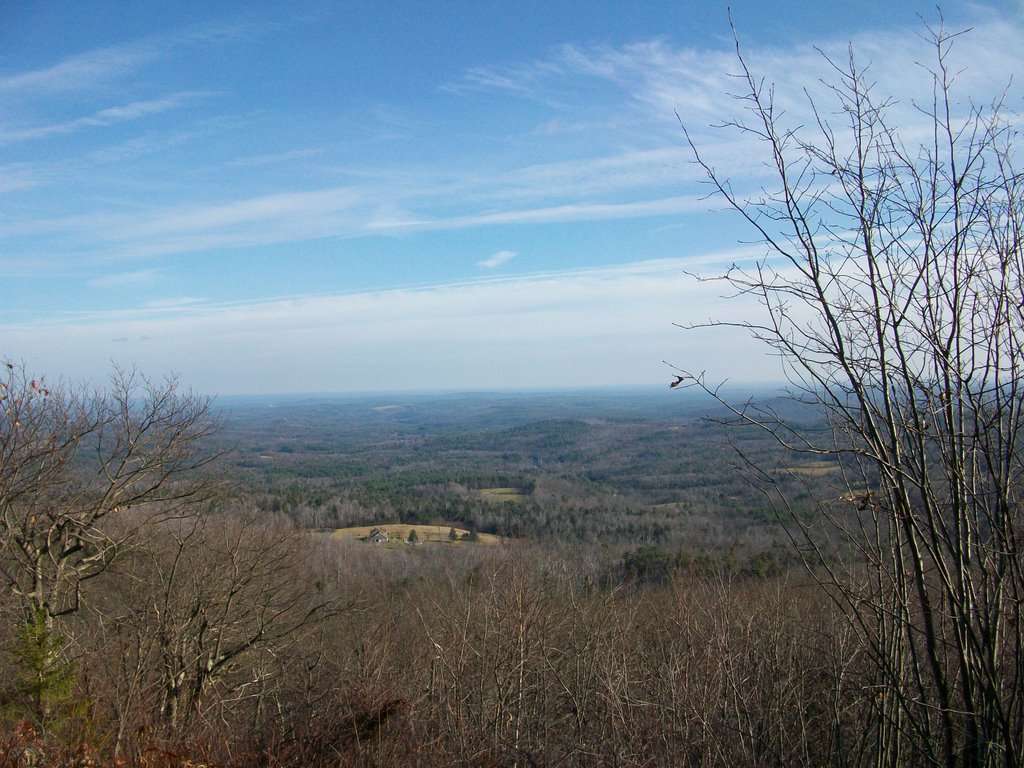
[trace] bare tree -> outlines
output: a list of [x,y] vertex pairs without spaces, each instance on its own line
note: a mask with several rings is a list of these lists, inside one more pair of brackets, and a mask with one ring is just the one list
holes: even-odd
[[273,655],[281,655],[303,629],[337,606],[337,601],[317,592],[308,565],[310,545],[306,535],[284,524],[258,520],[253,514],[231,514],[184,521],[164,528],[162,540],[156,540],[145,613],[157,642],[162,689],[161,715],[171,727],[179,727],[204,714],[210,692],[218,688],[218,704],[231,706],[248,700],[258,709],[268,706],[263,693],[275,671],[265,664],[252,663],[257,651],[269,648]]
[[47,718],[49,679],[63,679],[60,642],[54,630],[54,619],[78,612],[84,585],[104,573],[142,526],[157,518],[176,517],[214,492],[214,484],[199,471],[215,457],[201,445],[216,428],[207,400],[180,391],[174,378],[154,382],[132,371],[116,370],[105,392],[51,385],[7,361],[0,370],[0,575],[23,629],[18,635],[35,649],[15,648],[15,654],[33,661],[21,673],[36,680],[30,685],[33,710],[41,722]]
[[133,525],[106,526],[109,517],[143,519],[142,511],[156,511],[162,516],[175,516],[186,506],[209,498],[214,485],[198,471],[215,457],[201,449],[202,442],[217,428],[207,400],[180,391],[174,378],[154,382],[133,371],[116,370],[106,391],[49,386],[44,380],[31,378],[23,368],[8,362],[3,364],[0,396],[0,575],[31,617],[39,613],[49,619],[79,610],[83,583],[100,575],[117,555]]
[[[892,101],[880,97],[851,53],[847,61],[832,61],[834,110],[814,102],[811,129],[786,125],[770,88],[749,69],[737,44],[746,117],[725,126],[762,143],[774,178],[773,188],[747,199],[714,169],[687,132],[687,139],[715,191],[753,227],[766,247],[766,257],[750,269],[733,268],[719,278],[736,294],[754,298],[761,304],[761,320],[709,322],[695,327],[739,326],[764,343],[784,364],[794,397],[825,409],[831,428],[823,439],[790,428],[770,411],[747,404],[731,406],[739,422],[763,427],[791,448],[837,458],[848,491],[839,498],[821,498],[820,512],[855,556],[840,561],[805,529],[790,528],[826,587],[867,643],[873,660],[871,679],[864,681],[878,744],[875,764],[1020,765],[1024,762],[1024,642],[1021,531],[1022,420],[1024,416],[1024,187],[1011,157],[1014,132],[998,103],[958,111],[949,57],[956,34],[929,29],[934,48],[933,89],[914,107],[929,129],[924,142],[906,143],[890,117]],[[681,381],[726,399],[702,372],[680,370]]]
[[150,740],[184,743],[208,740],[236,746],[277,724],[304,673],[312,671],[302,653],[302,641],[310,631],[324,631],[346,601],[317,581],[312,567],[319,552],[314,538],[286,522],[238,509],[215,509],[149,526],[147,538],[111,568],[116,572],[80,617],[77,645],[84,657],[94,706],[112,721],[110,747],[116,756],[129,755]]

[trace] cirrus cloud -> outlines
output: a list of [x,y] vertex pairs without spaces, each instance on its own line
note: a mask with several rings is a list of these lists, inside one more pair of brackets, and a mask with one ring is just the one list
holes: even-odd
[[502,250],[495,253],[491,256],[477,263],[478,266],[485,269],[494,269],[510,261],[517,256],[516,252],[509,250]]

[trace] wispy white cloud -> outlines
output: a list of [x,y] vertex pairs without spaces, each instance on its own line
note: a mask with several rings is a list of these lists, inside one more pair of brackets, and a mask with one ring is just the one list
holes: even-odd
[[3,193],[31,188],[41,183],[40,175],[38,169],[22,167],[15,165],[0,166],[0,193]]
[[[105,211],[46,219],[0,222],[0,240],[44,236],[91,244],[90,252],[77,251],[76,259],[129,259],[306,241],[322,238],[452,231],[488,226],[631,219],[668,216],[709,209],[709,203],[699,195],[644,199],[634,193],[630,201],[585,201],[535,205],[551,191],[557,198],[573,200],[571,180],[575,179],[583,197],[603,191],[609,196],[624,197],[610,179],[617,167],[627,176],[626,162],[602,159],[588,170],[584,163],[530,168],[499,178],[463,182],[445,196],[427,185],[401,190],[403,197],[391,198],[395,190],[374,186],[346,186],[299,192],[288,192],[201,205],[195,204],[153,210]],[[475,211],[462,201],[467,189],[475,189],[474,198],[491,202],[491,210]],[[666,166],[668,156],[682,164],[675,150],[657,155]],[[650,174],[657,176],[659,163],[652,159]],[[53,261],[53,257],[39,254],[41,261]],[[640,181],[625,183],[642,190]],[[17,257],[9,251],[6,262]],[[434,211],[438,205],[449,210]]]
[[301,222],[319,221],[351,209],[361,202],[359,190],[341,187],[302,192],[284,192],[204,206],[195,205],[162,211],[153,216],[131,220],[115,234],[118,239],[136,239],[162,235],[203,232],[229,229],[240,225],[261,224],[269,221],[288,222]]
[[643,149],[631,149],[613,153],[601,154],[583,159],[532,164],[513,170],[496,180],[492,188],[483,192],[507,198],[534,198],[560,195],[577,199],[609,193],[630,193],[644,189],[662,189],[678,185],[682,177],[690,172],[690,154],[680,143]]
[[685,196],[625,203],[579,203],[478,214],[439,220],[423,226],[432,229],[456,229],[494,225],[611,220],[673,215],[709,208],[707,202],[702,196]]
[[517,253],[510,250],[501,250],[487,258],[477,262],[478,266],[485,269],[493,269],[507,263],[516,257]]
[[623,130],[644,125],[640,121],[625,115],[618,115],[609,117],[601,116],[595,119],[588,120],[580,119],[568,119],[564,117],[555,117],[544,121],[533,128],[530,135],[542,137],[552,137],[569,135],[590,134],[601,132],[616,134]]
[[64,163],[80,173],[88,173],[90,169],[100,166],[109,166],[131,167],[132,162],[146,157],[166,152],[182,146],[186,146],[211,135],[226,133],[233,129],[237,129],[237,124],[231,125],[235,121],[194,119],[189,121],[187,129],[167,129],[163,126],[159,126],[138,135],[111,143],[91,151],[79,158],[77,163]]
[[0,146],[13,143],[47,138],[55,135],[68,134],[78,131],[84,128],[108,126],[178,109],[186,104],[209,94],[194,92],[182,92],[155,99],[141,100],[100,110],[90,115],[61,122],[5,131],[0,136]]
[[[678,48],[662,38],[621,46],[567,44],[554,49],[546,59],[493,70],[473,69],[460,81],[465,91],[484,90],[538,93],[562,91],[567,83],[600,82],[615,90],[621,100],[616,106],[619,121],[627,111],[630,125],[645,124],[653,137],[667,138],[678,131],[675,113],[701,138],[715,136],[708,126],[746,118],[745,102],[729,97],[745,89],[735,76],[741,70],[731,45]],[[888,95],[895,123],[912,124],[915,119],[914,98],[927,98],[931,92],[931,73],[936,67],[934,46],[929,43],[927,29],[915,18],[907,17],[904,25],[809,41],[806,46],[782,48],[761,43],[755,30],[747,34],[739,19],[739,33],[745,59],[758,79],[775,94],[777,111],[790,125],[814,124],[808,99],[815,99],[828,115],[834,103],[827,83],[837,80],[833,62],[842,68],[851,52],[860,69],[866,68],[879,93]],[[1011,81],[1018,64],[1017,52],[1024,44],[1024,25],[1019,18],[1002,15],[989,8],[973,6],[969,18],[947,21],[947,32],[970,27],[970,33],[957,39],[945,63],[956,76],[956,90],[965,97],[956,105],[961,111],[999,96]],[[538,133],[556,133],[581,123],[558,116],[538,126]],[[1013,101],[1020,98],[1019,83]]]
[[138,71],[148,64],[194,46],[215,46],[257,37],[278,26],[271,22],[256,23],[250,20],[221,20],[194,26],[165,34],[146,37],[115,46],[99,48],[73,55],[51,65],[24,72],[0,76],[0,93],[23,94],[34,97],[51,93],[63,93],[90,90],[124,78]]
[[149,44],[134,43],[125,45],[98,49],[73,56],[50,66],[26,72],[0,77],[0,92],[21,92],[37,94],[41,91],[62,92],[81,90],[125,75],[157,57],[160,52],[158,48]]
[[201,297],[189,297],[177,297],[158,299],[147,302],[145,306],[147,309],[162,310],[167,310],[179,308],[193,307],[197,305],[203,304],[206,300]]
[[506,65],[500,68],[476,67],[469,69],[462,77],[444,84],[442,90],[457,93],[467,93],[481,91],[504,91],[523,96],[534,96],[544,90],[545,81],[560,73],[560,65],[557,60],[548,58]]
[[104,289],[114,289],[134,286],[154,284],[163,276],[163,269],[147,269],[125,272],[114,273],[100,276],[86,281],[89,287]]
[[227,165],[238,167],[257,167],[290,162],[299,159],[305,159],[322,155],[324,150],[320,148],[311,148],[309,149],[300,149],[277,153],[273,153],[240,158],[228,161]]

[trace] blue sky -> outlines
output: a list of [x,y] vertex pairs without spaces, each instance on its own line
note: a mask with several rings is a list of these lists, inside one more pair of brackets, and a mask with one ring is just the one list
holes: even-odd
[[[842,56],[850,42],[884,89],[901,99],[895,114],[912,126],[911,97],[927,91],[927,76],[914,62],[929,60],[918,15],[935,22],[934,4],[902,2],[465,2],[319,3],[60,2],[8,0],[0,5],[0,340],[0,353],[52,378],[102,380],[113,362],[157,374],[176,372],[187,385],[210,394],[643,386],[664,387],[671,373],[662,360],[740,381],[776,378],[773,359],[740,335],[684,332],[672,325],[745,312],[688,275],[761,255],[737,220],[706,197],[675,117],[677,111],[711,159],[743,190],[763,182],[758,150],[709,127],[736,110],[727,4],[754,67],[772,81],[796,121],[807,110],[801,94],[828,71],[816,48]],[[1007,86],[1024,48],[1024,6],[1017,0],[943,4],[947,27],[973,27],[954,49],[965,93],[983,102]],[[1006,98],[1012,110],[1024,107],[1016,83]]]

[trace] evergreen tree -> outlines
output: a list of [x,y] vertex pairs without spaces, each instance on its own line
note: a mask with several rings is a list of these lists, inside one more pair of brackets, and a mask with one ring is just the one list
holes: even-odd
[[44,729],[49,729],[53,723],[72,715],[72,702],[76,677],[74,666],[62,658],[64,638],[55,634],[45,612],[41,609],[36,611],[31,618],[17,634],[9,651],[16,661],[17,669],[13,682],[10,699],[19,714],[28,714]]

